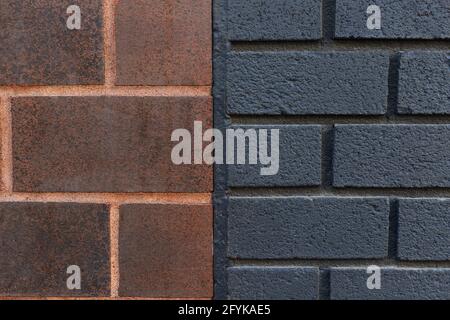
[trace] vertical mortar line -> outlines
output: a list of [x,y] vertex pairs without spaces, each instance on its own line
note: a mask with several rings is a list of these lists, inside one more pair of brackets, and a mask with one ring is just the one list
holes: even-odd
[[389,201],[390,206],[389,217],[389,221],[388,244],[388,259],[392,260],[396,260],[397,256],[398,236],[398,229],[399,207],[399,200],[396,198],[390,198]]
[[330,288],[331,284],[330,279],[330,270],[327,268],[320,268],[319,271],[319,300],[330,300]]
[[322,45],[324,46],[331,45],[333,41],[335,32],[335,24],[336,4],[336,0],[323,0],[322,3]]
[[119,261],[119,217],[120,219],[119,210],[119,205],[116,203],[112,203],[110,206],[110,250],[111,284],[111,297],[116,298],[119,296],[119,284],[120,280]]
[[118,1],[119,0],[104,0],[104,41],[104,52],[105,74],[105,85],[108,87],[112,87],[115,85],[116,77],[116,56],[115,33],[115,11]]
[[399,70],[400,64],[400,60],[401,54],[396,52],[390,56],[390,59],[388,75],[388,96],[386,116],[388,121],[395,120],[396,115],[398,111],[397,109],[398,103]]
[[11,98],[6,96],[1,96],[0,99],[1,107],[0,105],[1,146],[1,189],[3,192],[12,193],[13,187],[13,182],[12,147],[12,127],[11,104]]

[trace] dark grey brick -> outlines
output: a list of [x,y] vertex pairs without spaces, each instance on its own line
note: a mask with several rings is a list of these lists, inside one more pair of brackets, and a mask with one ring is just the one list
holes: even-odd
[[401,114],[450,114],[450,52],[440,51],[442,52],[410,52],[402,54],[399,75],[399,93],[398,112]]
[[262,53],[241,52],[228,55],[227,80],[227,111],[232,114],[383,114],[386,110],[388,91],[388,78],[389,58],[388,54],[381,52],[372,52],[368,53],[354,52],[266,52]]
[[450,226],[450,199],[403,199],[399,201],[398,254],[399,258],[405,260],[450,260],[450,238],[449,234]]
[[335,130],[335,142],[333,168],[334,186],[339,187],[450,187],[450,125],[336,125]]
[[322,23],[321,10],[321,1],[315,0],[286,0],[282,1],[266,0],[228,0],[228,35],[230,40],[313,40],[320,39],[322,31],[321,28]]
[[229,298],[235,300],[317,300],[319,287],[319,269],[311,267],[234,267],[228,269],[228,278]]
[[381,258],[387,256],[388,227],[389,205],[387,199],[381,198],[319,198],[297,197],[276,197],[272,198],[230,198],[228,212],[229,217],[228,226],[229,257],[254,259],[275,258],[338,258],[342,259],[353,258]]
[[333,268],[330,273],[331,285],[331,299],[338,300],[377,300],[381,299],[392,300],[423,300],[450,299],[450,269],[441,268],[441,269],[428,268],[424,269],[406,268],[382,268],[381,273],[381,289],[368,290],[367,285],[367,280],[370,275],[365,268]]
[[[267,129],[269,134],[271,129],[279,129],[279,172],[275,175],[261,175],[261,168],[269,166],[253,165],[229,165],[229,185],[237,187],[256,186],[256,187],[273,186],[316,186],[321,184],[321,127],[312,125],[304,126],[293,125],[273,126],[256,126],[233,126],[233,129],[242,129],[246,131],[253,128],[258,136],[260,129]],[[267,139],[269,155],[271,150],[270,140],[270,134]]]
[[[390,0],[336,0],[336,21],[335,34],[337,38],[369,38],[392,39],[450,39],[450,2],[447,0],[398,0],[394,1]],[[367,21],[370,14],[367,14],[367,10],[370,5],[378,5],[381,10],[381,30],[369,30],[367,26]]]

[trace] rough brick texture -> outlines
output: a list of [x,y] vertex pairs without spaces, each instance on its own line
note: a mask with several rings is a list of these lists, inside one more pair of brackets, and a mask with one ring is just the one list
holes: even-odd
[[330,273],[331,287],[331,299],[348,300],[379,300],[383,299],[390,300],[437,300],[446,300],[450,299],[450,269],[426,268],[421,269],[415,268],[381,268],[381,288],[370,290],[367,287],[367,280],[369,276],[366,268],[333,268]]
[[342,52],[325,53],[311,52],[286,52],[268,53],[241,52],[229,54],[227,69],[227,83],[228,101],[227,110],[232,114],[355,114],[384,114],[387,104],[388,89],[387,84],[388,76],[389,56],[383,53],[364,53]]
[[80,30],[68,30],[66,21],[69,16],[66,9],[75,2],[68,0],[45,0],[41,1],[29,0],[0,0],[0,23],[0,85],[39,85],[100,84],[104,83],[103,37],[102,26],[103,28],[102,0],[85,0],[79,5],[82,17]]
[[[272,176],[261,176],[261,164],[215,166],[215,297],[222,299],[449,299],[450,274],[448,269],[450,238],[448,211],[450,180],[450,128],[448,119],[450,104],[450,2],[446,0],[336,0],[254,1],[223,0],[214,2],[214,124],[224,132],[228,129],[279,129],[279,172]],[[382,266],[381,290],[367,290],[368,265]],[[380,8],[380,29],[377,29],[376,8]]]
[[229,39],[236,40],[316,40],[321,38],[322,29],[321,8],[321,1],[313,0],[304,0],[300,1],[296,0],[279,1],[267,0],[249,0],[245,1],[237,0],[228,0],[228,29]]
[[153,1],[141,0],[125,1],[121,0],[118,5],[116,16],[117,76],[117,84],[124,85],[211,85],[211,0],[185,0]]
[[432,52],[426,50],[421,52],[407,52],[402,54],[400,62],[399,79],[399,88],[398,111],[401,114],[450,114],[450,51]]
[[181,298],[186,297],[208,298],[212,297],[212,228],[212,211],[210,205],[143,205],[125,205],[120,208],[120,234],[119,244],[121,279],[119,292],[121,296],[136,296]]
[[[108,206],[92,204],[58,203],[9,203],[1,202],[0,207],[0,296],[101,296],[106,297],[110,295],[109,220]],[[66,283],[68,277],[67,268],[73,265],[78,266],[81,270],[81,289],[69,290]]]
[[[387,0],[336,0],[336,23],[335,34],[337,38],[366,38],[389,39],[450,39],[450,3],[446,0],[399,0],[395,1]],[[370,5],[377,5],[381,11],[381,28],[372,30],[367,27],[367,20],[371,17],[373,10],[369,15],[367,12]]]
[[227,270],[228,274],[230,286],[229,297],[232,299],[257,300],[317,300],[319,292],[319,268],[285,267],[277,267],[273,268],[267,267],[234,267]]
[[450,239],[449,235],[450,225],[450,199],[401,199],[399,203],[398,250],[398,255],[401,260],[450,260]]
[[335,131],[334,166],[334,186],[339,187],[450,187],[450,164],[448,160],[450,156],[450,125],[337,125]]
[[172,130],[183,128],[193,131],[194,120],[203,121],[205,129],[208,125],[211,111],[210,99],[206,97],[35,97],[31,98],[15,98],[12,102],[14,191],[46,192],[207,192],[211,190],[212,170],[202,165],[175,165],[171,159],[172,148],[176,143],[170,143]]
[[388,224],[389,206],[386,199],[316,198],[299,198],[230,198],[228,214],[229,220],[228,242],[230,257],[255,259],[282,258],[344,258],[379,258],[386,257],[387,253]]
[[[282,133],[279,139],[279,169],[277,175],[261,175],[261,168],[270,167],[270,165],[250,165],[247,158],[246,165],[229,165],[229,184],[236,187],[261,186],[315,186],[320,185],[321,177],[321,167],[320,163],[321,155],[321,128],[318,126],[242,126],[240,127],[234,126],[233,129],[242,129],[246,133],[252,130],[259,136],[261,130],[278,130]],[[270,136],[268,133],[268,148],[271,149]]]
[[0,0],[0,299],[75,299],[212,298],[213,221],[212,212],[213,168],[205,164],[179,165],[172,157],[173,147],[181,142],[189,143],[186,135],[176,141],[175,129],[186,130],[191,134],[191,150],[183,150],[182,155],[194,157],[201,134],[194,137],[194,121],[202,121],[203,132],[212,127],[212,29],[211,0],[130,1],[126,0]]

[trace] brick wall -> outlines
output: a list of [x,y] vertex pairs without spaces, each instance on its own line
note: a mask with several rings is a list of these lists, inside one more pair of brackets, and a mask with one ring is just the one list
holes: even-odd
[[[210,125],[212,119],[211,76],[211,2],[207,0],[148,1],[102,0],[0,0],[0,40],[1,160],[0,229],[0,297],[39,298],[83,297],[102,298],[212,298],[212,168],[205,166],[177,166],[171,163],[171,131],[178,128],[191,128],[195,119]],[[74,265],[81,269],[81,288],[70,290],[66,284],[68,267]],[[71,5],[80,7],[81,28],[68,28],[67,21],[75,12]]]
[[[264,299],[450,299],[450,293],[450,130],[450,3],[446,0],[285,0],[222,0],[214,4],[214,68],[215,126],[224,130],[229,127],[276,128],[280,129],[280,173],[273,177],[261,177],[258,173],[233,167],[217,166],[215,170],[215,292],[217,298]],[[381,290],[371,290],[366,286],[367,266],[381,266]],[[381,30],[367,27],[369,5],[377,5],[381,10]]]

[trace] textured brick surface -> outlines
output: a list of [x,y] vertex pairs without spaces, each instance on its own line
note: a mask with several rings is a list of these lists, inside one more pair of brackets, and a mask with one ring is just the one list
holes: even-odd
[[[395,1],[387,0],[336,0],[336,22],[335,33],[337,38],[369,38],[392,39],[450,39],[450,2],[447,0],[399,0]],[[367,20],[370,14],[367,14],[367,8],[371,5],[378,5],[381,10],[381,30],[369,30],[367,27]]]
[[117,7],[116,20],[117,84],[124,85],[207,85],[211,84],[211,0],[181,0],[159,1],[136,0],[132,1],[120,0]]
[[204,165],[174,165],[171,160],[172,147],[177,143],[170,143],[172,130],[180,128],[193,129],[194,120],[203,121],[206,129],[210,120],[211,107],[209,98],[205,97],[37,97],[33,98],[15,98],[12,102],[14,191],[52,192],[60,191],[73,192],[207,192],[211,190],[212,178],[212,170]]
[[155,205],[125,205],[120,208],[119,252],[120,256],[120,285],[119,292],[121,296],[158,297],[198,297],[205,298],[212,297],[212,208],[208,205]]
[[317,300],[319,291],[319,268],[289,267],[234,267],[228,269],[229,289],[229,295],[230,299],[259,300]]
[[233,198],[229,199],[228,252],[230,257],[263,259],[268,258],[377,258],[385,257],[387,253],[388,224],[389,206],[386,199],[378,198],[315,198],[293,197],[279,197],[275,198]]
[[331,299],[372,300],[377,300],[381,299],[392,300],[421,300],[450,299],[450,269],[443,268],[439,269],[425,268],[427,269],[399,268],[383,268],[381,271],[381,290],[369,290],[367,287],[367,280],[369,276],[365,268],[337,268],[331,270],[330,276],[331,282]]
[[334,164],[334,185],[340,187],[450,187],[450,164],[448,160],[450,156],[450,126],[446,125],[337,125],[335,133]]
[[402,199],[399,203],[398,242],[398,255],[400,259],[407,260],[450,260],[450,199]]
[[227,92],[228,96],[227,111],[232,114],[384,114],[387,104],[388,89],[387,82],[388,78],[389,56],[383,53],[362,53],[342,52],[338,53],[310,52],[291,52],[263,53],[241,52],[229,54],[227,68]]
[[412,52],[402,53],[399,74],[399,93],[398,112],[402,114],[450,114],[450,52],[440,51],[435,52],[429,51],[424,51],[420,52]]
[[[242,129],[246,131],[254,129],[258,135],[261,130],[265,130],[279,129],[279,170],[277,174],[265,176],[261,175],[261,168],[270,166],[252,165],[229,165],[229,184],[232,186],[244,187],[249,186],[312,186],[319,185],[321,181],[321,130],[320,126],[267,126],[255,125],[253,126],[233,126],[234,129]],[[267,138],[269,152],[271,149],[270,138]]]
[[[56,203],[0,203],[0,295],[5,296],[110,296],[109,222],[107,206],[94,204]],[[69,276],[66,269],[72,265],[78,265],[81,270],[81,290],[69,290],[66,283]]]
[[228,0],[228,37],[232,40],[315,40],[321,38],[321,1],[313,0],[286,0],[282,1],[266,0]]
[[28,0],[0,0],[0,85],[88,84],[101,84],[104,80],[102,20],[102,0],[85,0],[79,3],[82,18],[81,23],[81,30],[69,30],[66,25],[68,17],[67,8],[75,2],[68,0],[42,0],[38,1]]

